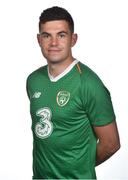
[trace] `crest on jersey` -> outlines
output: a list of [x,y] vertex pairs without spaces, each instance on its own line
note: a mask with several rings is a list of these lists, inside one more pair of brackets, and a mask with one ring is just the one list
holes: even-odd
[[63,106],[65,106],[68,102],[70,98],[70,93],[67,91],[60,91],[59,93],[58,91],[57,97],[57,101],[58,105],[62,107]]

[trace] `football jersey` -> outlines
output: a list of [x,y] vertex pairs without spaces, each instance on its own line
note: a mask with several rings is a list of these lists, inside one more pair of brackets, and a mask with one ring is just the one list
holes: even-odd
[[33,144],[33,179],[96,179],[95,167],[96,159],[96,151],[97,139],[93,130],[93,126],[101,126],[106,125],[115,120],[115,116],[109,92],[100,79],[89,67],[75,60],[62,74],[55,78],[50,75],[47,65],[40,68],[29,75],[27,79],[27,91],[30,102],[30,112],[32,120]]

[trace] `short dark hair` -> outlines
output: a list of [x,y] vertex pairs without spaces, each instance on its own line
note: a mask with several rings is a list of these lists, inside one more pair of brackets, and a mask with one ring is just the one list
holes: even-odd
[[39,18],[39,31],[41,28],[41,24],[43,24],[49,21],[59,20],[63,20],[67,21],[71,32],[73,33],[74,31],[74,22],[72,17],[69,12],[65,9],[61,7],[55,6],[52,7],[47,9],[46,9],[42,12]]

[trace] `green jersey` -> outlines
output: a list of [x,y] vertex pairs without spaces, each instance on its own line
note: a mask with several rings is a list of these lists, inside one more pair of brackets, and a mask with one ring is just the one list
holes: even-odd
[[79,63],[76,59],[62,74],[53,79],[49,73],[47,65],[42,67],[30,74],[27,80],[27,90],[30,101],[30,111],[32,119],[33,145],[33,179],[96,179],[95,166],[97,139],[93,130],[92,126],[102,126],[111,123],[115,118],[109,91],[106,88],[98,76],[89,68],[80,62]]

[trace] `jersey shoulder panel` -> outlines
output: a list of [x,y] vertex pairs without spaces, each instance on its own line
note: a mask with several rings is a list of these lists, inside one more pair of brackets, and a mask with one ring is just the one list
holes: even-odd
[[97,74],[91,69],[87,66],[81,63],[80,62],[81,74],[81,86],[82,86],[81,88],[85,90],[85,89],[90,91],[91,92],[95,92],[93,91],[98,90],[106,88],[103,82]]
[[91,69],[87,66],[84,64],[80,62],[79,65],[80,63],[81,75],[81,80],[85,82],[86,80],[86,83],[92,81],[98,81],[102,82],[98,75]]
[[29,75],[27,78],[27,81],[29,81],[33,80],[37,77],[41,75],[42,77],[42,75],[45,76],[46,74],[47,69],[47,65],[46,65],[44,66],[43,66],[37,69],[30,74]]
[[98,90],[100,86],[101,90],[104,86],[104,85],[100,78],[99,77],[94,71],[84,64],[80,62],[79,65],[80,65],[81,73],[81,93],[84,98],[86,94],[86,98],[87,97],[90,95],[94,95],[97,88]]
[[43,82],[43,78],[47,77],[47,65],[46,65],[44,66],[43,66],[34,71],[30,74],[29,75],[27,78],[26,83],[26,88],[28,97],[30,98],[30,91],[34,85],[36,85],[39,81],[41,77],[41,79]]

